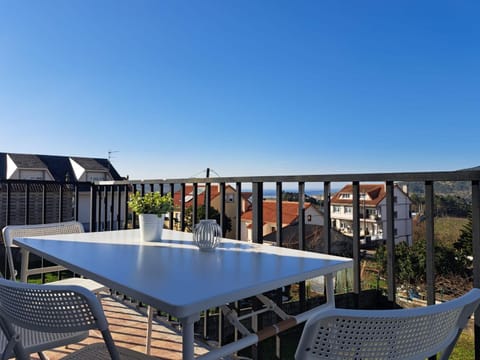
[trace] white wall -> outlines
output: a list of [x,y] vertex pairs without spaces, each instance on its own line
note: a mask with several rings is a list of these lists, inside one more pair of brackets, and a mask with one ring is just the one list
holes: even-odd
[[[410,245],[412,244],[412,221],[410,211],[410,206],[411,202],[407,195],[401,191],[398,187],[394,187],[394,196],[397,200],[394,204],[394,212],[396,212],[396,216],[394,219],[394,226],[396,230],[395,240],[395,244],[405,241]],[[382,220],[383,236],[384,240],[388,237],[387,218],[386,197],[380,204],[380,209]]]

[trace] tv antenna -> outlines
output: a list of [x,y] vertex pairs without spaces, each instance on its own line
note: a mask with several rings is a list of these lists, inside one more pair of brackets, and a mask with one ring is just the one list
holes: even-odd
[[109,150],[108,153],[108,161],[110,162],[113,157],[112,158],[112,154],[117,153],[120,151],[115,151]]

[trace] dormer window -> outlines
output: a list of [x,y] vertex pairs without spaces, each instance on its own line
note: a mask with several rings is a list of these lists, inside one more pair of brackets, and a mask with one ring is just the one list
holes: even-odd
[[341,199],[351,199],[351,194],[347,193],[341,193],[340,196]]
[[19,174],[20,179],[27,180],[42,180],[40,181],[46,180],[45,175],[45,171],[43,170],[21,170],[20,169]]
[[86,178],[88,182],[102,181],[107,180],[106,173],[104,172],[87,172],[86,174]]

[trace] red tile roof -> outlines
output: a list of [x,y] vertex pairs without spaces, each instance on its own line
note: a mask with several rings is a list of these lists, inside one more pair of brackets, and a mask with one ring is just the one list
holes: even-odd
[[[193,184],[185,184],[185,204],[186,208],[193,206]],[[205,186],[198,186],[197,193],[197,206],[203,206],[205,203],[205,190],[206,192]],[[214,185],[210,187],[210,200],[215,199],[220,193],[220,187]],[[174,206],[179,207],[182,201],[181,196],[181,191],[179,190],[174,193]],[[226,184],[226,190],[230,189],[236,191],[232,186]]]
[[[359,190],[360,194],[366,193],[368,196],[365,200],[361,199],[362,205],[365,201],[365,205],[376,206],[383,200],[386,195],[385,188],[385,184],[359,184]],[[353,194],[353,185],[351,184],[346,185],[338,192],[331,198],[331,204],[352,204],[354,198],[346,199],[341,198],[341,194]]]
[[[298,202],[286,201],[282,201],[282,224],[290,224],[296,221],[298,217]],[[276,223],[277,209],[277,204],[275,200],[263,200],[263,223]],[[243,214],[241,219],[244,221],[252,221],[253,212],[250,209]],[[304,203],[304,210],[312,205],[309,203]]]

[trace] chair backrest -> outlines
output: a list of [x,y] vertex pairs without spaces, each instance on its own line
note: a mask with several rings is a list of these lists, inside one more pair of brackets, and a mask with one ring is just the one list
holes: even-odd
[[7,339],[18,342],[14,351],[17,358],[23,358],[25,353],[21,340],[17,341],[14,325],[31,330],[56,333],[65,332],[73,332],[94,329],[100,330],[112,358],[118,358],[118,354],[108,327],[108,323],[100,302],[92,292],[80,286],[43,285],[23,283],[0,278],[0,318],[1,328],[4,332]]
[[[82,223],[75,221],[69,221],[69,222],[29,225],[8,225],[3,228],[2,232],[10,274],[10,279],[15,280],[16,276],[16,271],[14,267],[13,255],[11,250],[13,239],[16,237],[38,236],[75,233],[81,233],[85,231]],[[48,272],[55,269],[50,268],[44,268],[44,270],[35,272],[36,273]],[[56,267],[55,270],[57,270],[61,267]]]
[[335,308],[320,310],[308,320],[303,331],[296,353],[296,360],[319,359],[423,359],[441,352],[443,360],[448,358],[462,330],[466,325],[470,316],[480,303],[480,289],[475,289],[456,299],[441,304],[419,308],[394,310],[352,310]]

